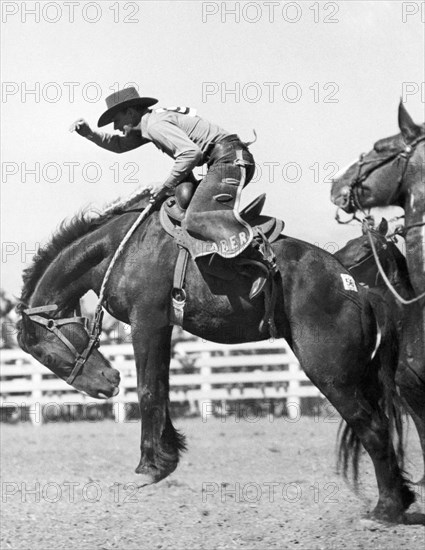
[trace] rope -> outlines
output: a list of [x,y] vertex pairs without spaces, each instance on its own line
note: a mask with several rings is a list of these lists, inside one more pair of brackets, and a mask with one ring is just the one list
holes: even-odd
[[398,301],[404,305],[409,305],[418,301],[425,297],[425,292],[414,298],[410,300],[406,300],[399,295],[389,280],[382,266],[377,253],[373,239],[371,235],[371,230],[368,225],[366,225],[367,233],[377,267],[379,272],[385,283],[387,287],[393,295]]
[[129,239],[130,239],[136,229],[144,220],[147,217],[155,203],[151,202],[140,214],[128,231],[115,252],[113,257],[104,276],[99,294],[98,302],[96,307],[93,327],[91,333],[91,339],[96,340],[99,336],[101,331],[103,315],[102,306],[106,286],[112,270],[117,260]]
[[100,290],[98,304],[96,310],[102,307],[101,305],[103,301],[104,294],[106,285],[113,267],[125,246],[128,241],[131,237],[137,228],[147,216],[150,212],[155,203],[150,203],[141,213],[133,224],[130,228],[121,242],[114,255],[109,265],[104,277]]
[[151,193],[154,187],[153,185],[149,185],[138,189],[124,199],[120,198],[114,201],[105,208],[102,212],[102,214],[106,214],[113,211],[118,208],[125,208],[132,203],[136,203],[136,199],[141,199],[146,195]]
[[[76,360],[70,375],[66,381],[71,385],[90,355],[93,349],[99,345],[99,338],[102,328],[103,313],[102,305],[104,297],[105,288],[113,267],[126,244],[137,228],[148,215],[155,204],[154,200],[143,210],[127,232],[124,238],[115,252],[103,279],[95,312],[95,317],[88,344],[81,355],[75,349]],[[64,336],[57,330],[56,336],[64,341]]]

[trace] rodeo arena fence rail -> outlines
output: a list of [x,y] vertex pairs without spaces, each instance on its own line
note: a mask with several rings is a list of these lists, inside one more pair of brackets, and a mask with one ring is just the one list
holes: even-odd
[[[261,414],[285,415],[289,420],[296,421],[303,414],[317,414],[325,401],[319,390],[313,386],[301,369],[297,360],[284,340],[258,342],[235,345],[226,345],[197,340],[178,342],[174,347],[174,355],[170,367],[170,405],[175,414],[200,415],[205,422],[208,416],[244,415],[252,422]],[[102,345],[102,353],[121,374],[120,394],[106,401],[95,399],[77,391],[49,371],[29,355],[18,349],[0,349],[0,409],[3,421],[13,422],[30,420],[35,426],[51,421],[79,419],[93,421],[108,417],[120,423],[135,420],[138,414],[138,404],[136,373],[132,344]]]

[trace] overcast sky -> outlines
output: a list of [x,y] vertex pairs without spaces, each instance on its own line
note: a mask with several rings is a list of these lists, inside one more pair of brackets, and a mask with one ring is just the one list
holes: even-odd
[[375,140],[397,133],[397,106],[401,95],[416,122],[424,121],[424,28],[420,2],[379,1],[357,2],[201,2],[195,1],[115,2],[2,2],[2,101],[1,105],[2,203],[2,287],[12,294],[20,293],[22,269],[31,261],[33,249],[46,241],[62,219],[91,204],[98,209],[107,202],[132,192],[139,186],[165,180],[173,162],[151,144],[120,156],[104,151],[67,129],[76,118],[84,117],[94,126],[105,108],[104,97],[128,83],[137,83],[141,95],[157,97],[162,106],[186,105],[196,108],[199,114],[247,140],[252,139],[252,128],[257,130],[258,140],[251,148],[259,168],[256,180],[244,191],[244,204],[263,191],[267,192],[266,211],[285,220],[287,234],[333,249],[331,243],[340,246],[361,232],[358,226],[339,226],[334,220],[335,209],[329,200],[330,184],[325,178],[371,147]]

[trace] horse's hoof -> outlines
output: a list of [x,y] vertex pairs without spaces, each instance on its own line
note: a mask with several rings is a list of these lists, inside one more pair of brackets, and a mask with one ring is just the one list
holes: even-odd
[[403,511],[391,512],[387,510],[383,510],[382,508],[375,508],[371,514],[366,518],[363,521],[367,523],[369,521],[371,525],[395,524],[406,524],[406,519],[405,512]]
[[161,470],[154,466],[148,466],[139,464],[135,471],[140,477],[138,477],[137,481],[140,486],[149,485],[157,483],[166,477],[174,471],[176,467],[165,470]]
[[405,523],[408,525],[421,525],[425,526],[425,514],[424,514],[420,512],[412,512],[410,513],[406,513]]
[[139,464],[135,471],[139,476],[137,482],[140,486],[149,485],[156,483],[160,480],[159,472],[157,468],[150,466]]
[[157,483],[158,479],[153,475],[152,474],[141,471],[140,472],[138,468],[135,470],[138,475],[136,482],[139,487],[142,487],[151,485]]

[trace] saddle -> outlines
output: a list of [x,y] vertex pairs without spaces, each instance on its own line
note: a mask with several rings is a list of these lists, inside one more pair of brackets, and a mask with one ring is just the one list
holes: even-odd
[[[169,198],[164,202],[160,210],[160,219],[163,229],[176,240],[177,244],[187,249],[193,259],[208,254],[214,254],[216,251],[216,245],[212,242],[201,241],[193,237],[181,227],[182,222],[185,216],[186,209],[181,206],[178,195]],[[259,196],[240,212],[240,216],[254,229],[254,234],[259,234],[265,237],[269,243],[274,243],[281,233],[284,227],[283,221],[273,217],[261,215],[266,197],[265,193]],[[231,264],[233,260],[226,260],[226,264]]]
[[[250,269],[250,264],[257,264],[242,255],[232,259],[223,259],[217,252],[216,243],[199,240],[189,234],[182,226],[188,204],[195,189],[192,184],[182,183],[176,189],[176,195],[166,200],[160,208],[160,221],[163,228],[175,241],[180,250],[175,267],[172,297],[172,324],[182,324],[186,294],[183,288],[188,256],[189,254],[193,260],[198,260],[198,266],[211,276],[224,280],[231,280]],[[283,221],[273,217],[262,215],[266,194],[261,194],[239,213],[243,220],[250,224],[253,229],[254,236],[267,247],[278,239],[284,227]],[[275,282],[271,282],[272,288],[265,291],[266,301],[266,313],[260,327],[261,331],[267,323],[273,333],[273,318],[275,295]]]

